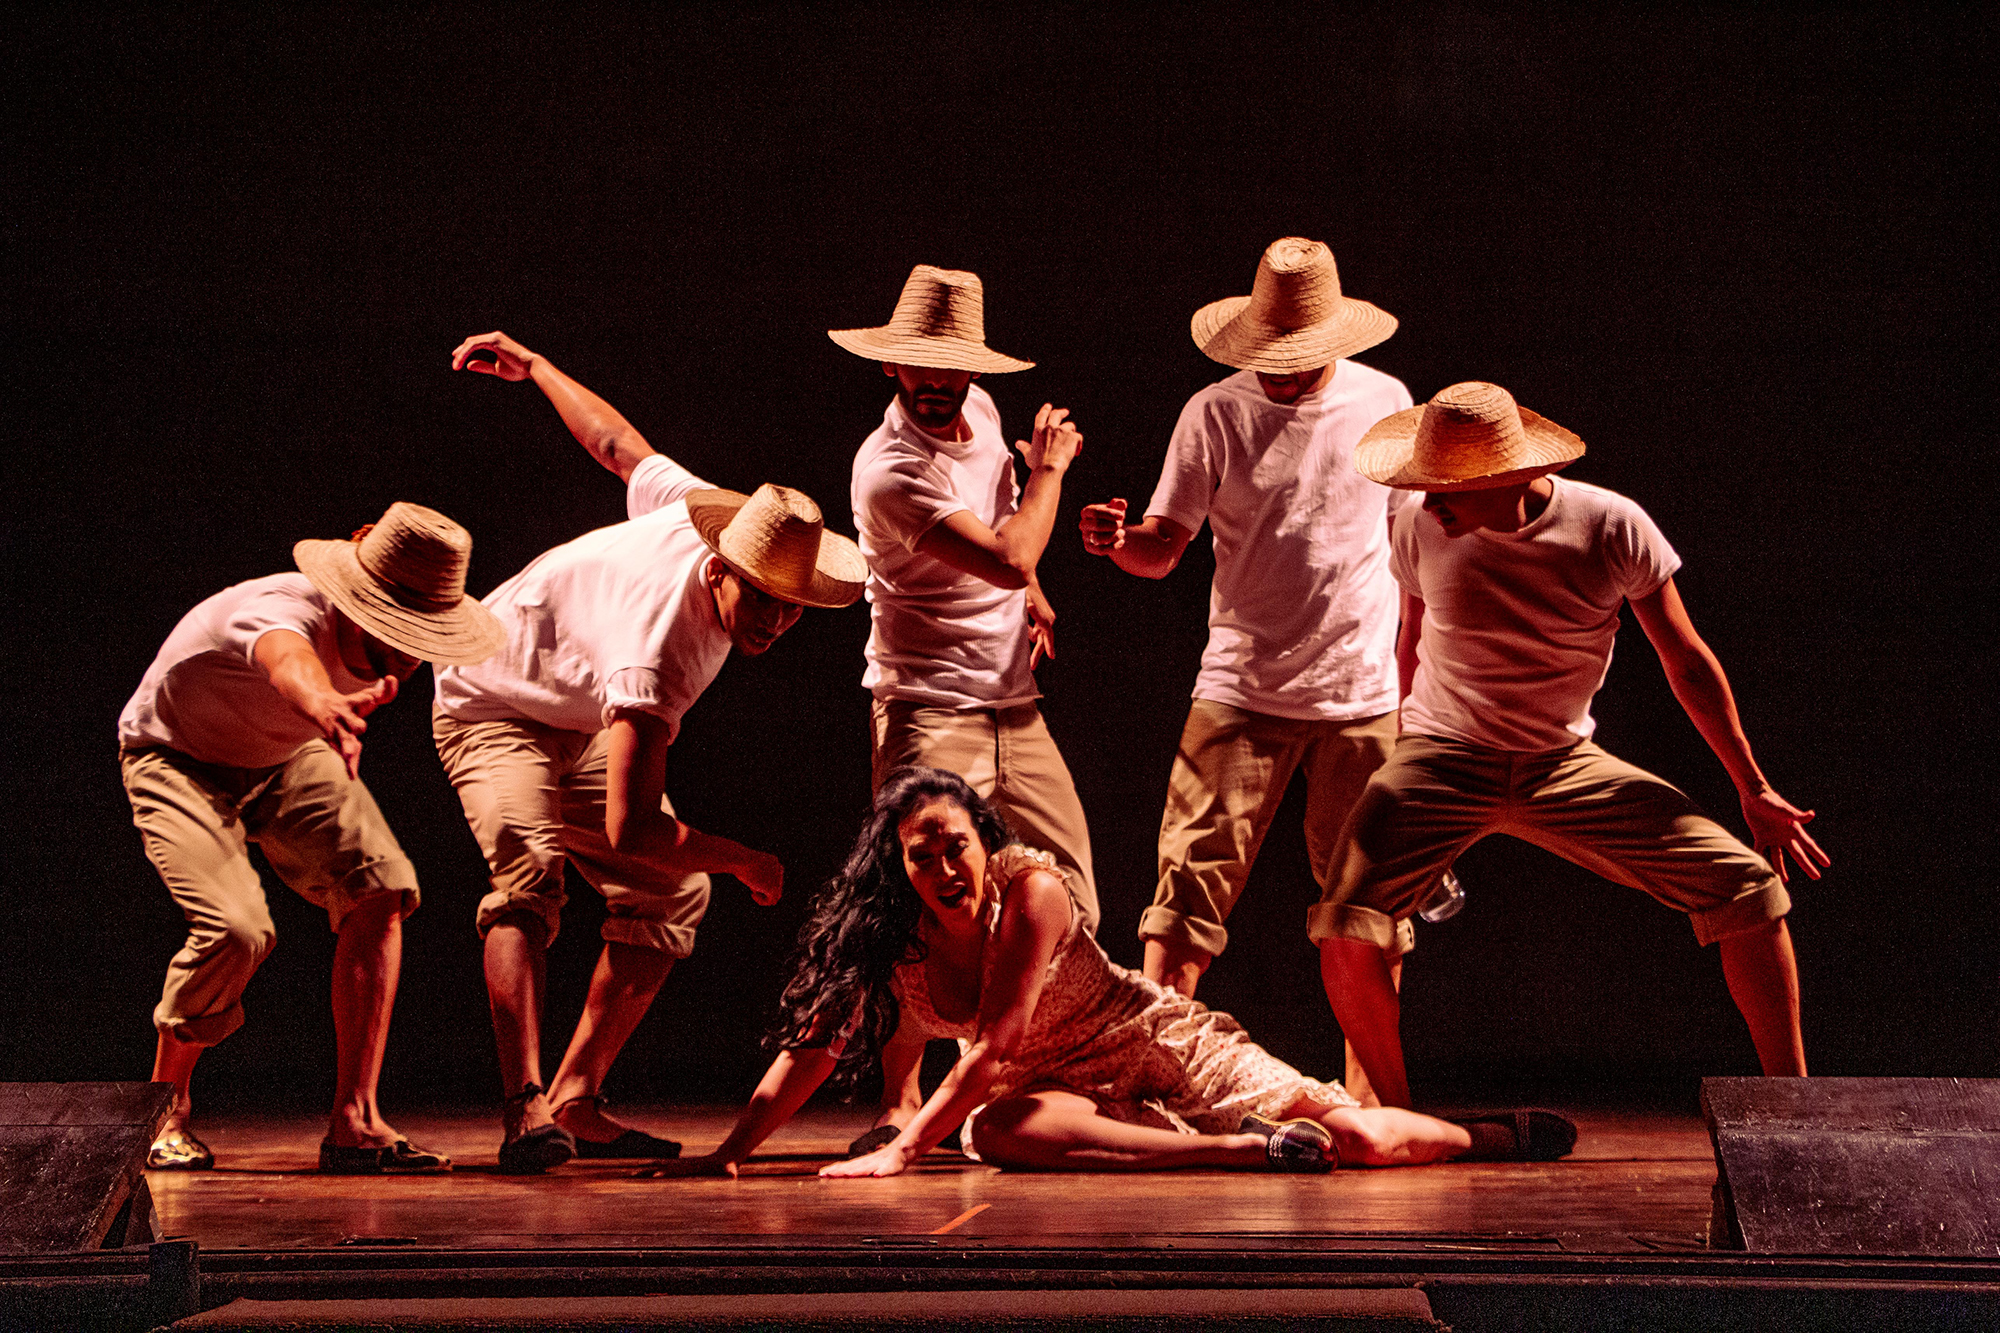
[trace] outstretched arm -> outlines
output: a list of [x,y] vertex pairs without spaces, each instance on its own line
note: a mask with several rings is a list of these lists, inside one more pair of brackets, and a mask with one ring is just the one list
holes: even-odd
[[303,635],[288,629],[273,629],[256,639],[252,656],[282,698],[317,727],[324,739],[342,756],[350,778],[357,778],[367,715],[396,696],[399,681],[387,674],[370,686],[353,694],[341,694],[333,685],[323,662]]
[[1119,568],[1138,576],[1157,579],[1174,570],[1194,535],[1194,531],[1163,515],[1149,515],[1137,524],[1126,525],[1127,502],[1120,497],[1100,504],[1085,506],[1078,522],[1087,552],[1110,557]]
[[739,1164],[748,1158],[760,1144],[790,1120],[833,1071],[837,1059],[826,1046],[781,1051],[767,1071],[728,1137],[715,1150],[704,1156],[677,1159],[645,1174],[656,1177],[737,1176]]
[[667,755],[670,745],[666,720],[645,712],[618,710],[609,728],[606,783],[605,836],[615,850],[647,859],[669,870],[681,872],[714,871],[730,874],[750,888],[754,901],[765,906],[777,902],[782,892],[783,868],[776,858],[724,837],[699,832],[661,808]]
[[1816,815],[1791,805],[1773,789],[1755,762],[1722,666],[1694,628],[1671,577],[1657,591],[1630,604],[1658,654],[1675,695],[1736,786],[1755,849],[1767,858],[1781,879],[1787,878],[1786,852],[1808,876],[1816,879],[1831,860],[1804,828]]
[[1003,901],[1001,923],[991,946],[999,951],[980,997],[978,1024],[973,1040],[943,1083],[894,1141],[873,1153],[824,1167],[820,1174],[830,1177],[887,1176],[898,1174],[929,1150],[984,1101],[1006,1060],[1017,1050],[1032,1017],[1051,961],[1069,923],[1070,903],[1067,888],[1055,873],[1037,869],[1020,876]]
[[[571,433],[593,458],[626,482],[641,461],[656,452],[636,429],[606,401],[504,333],[497,331],[465,339],[452,353],[453,370],[469,369],[513,381],[531,378],[553,404]],[[489,354],[495,359],[487,361],[480,354]]]
[[1031,471],[1017,511],[994,529],[963,509],[934,524],[917,542],[917,549],[942,563],[1003,588],[1025,588],[1047,544],[1058,508],[1062,477],[1080,450],[1083,436],[1067,419],[1067,410],[1044,404],[1037,414],[1033,439],[1017,444]]

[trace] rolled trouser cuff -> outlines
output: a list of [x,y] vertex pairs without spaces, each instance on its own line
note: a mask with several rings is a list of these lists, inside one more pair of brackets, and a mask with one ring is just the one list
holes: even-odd
[[242,1026],[246,1017],[240,1002],[220,1012],[192,1017],[175,1016],[166,1012],[164,1003],[156,1007],[153,1017],[154,1025],[160,1034],[178,1043],[206,1048],[218,1044]]
[[1332,904],[1321,902],[1309,908],[1307,914],[1307,932],[1316,945],[1335,939],[1351,939],[1371,944],[1387,952],[1399,955],[1413,951],[1415,940],[1414,928],[1408,919],[1398,920],[1376,910],[1351,904]]
[[502,918],[516,912],[523,912],[536,918],[541,924],[545,933],[543,945],[551,944],[557,936],[566,895],[559,887],[555,896],[535,892],[525,887],[490,890],[479,902],[476,921],[479,935],[483,940]]
[[420,905],[421,897],[414,866],[406,856],[380,858],[349,873],[325,892],[323,904],[328,913],[331,929],[338,934],[348,913],[366,899],[386,893],[401,894],[404,900],[398,914],[399,918],[407,918]]
[[1144,910],[1137,932],[1141,939],[1169,941],[1191,945],[1212,957],[1220,955],[1228,945],[1228,932],[1221,924],[1193,918],[1173,908],[1154,904]]
[[1785,886],[1773,876],[1769,881],[1719,906],[1690,912],[1689,917],[1700,944],[1706,946],[1731,936],[1762,928],[1787,916],[1791,900]]
[[638,917],[615,915],[607,916],[600,931],[604,940],[655,950],[675,959],[685,958],[691,954],[697,933],[695,926]]

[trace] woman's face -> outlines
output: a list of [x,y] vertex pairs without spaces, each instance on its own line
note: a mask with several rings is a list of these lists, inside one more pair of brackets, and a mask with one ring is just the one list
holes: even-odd
[[930,797],[913,808],[896,827],[907,876],[930,914],[948,928],[965,928],[977,923],[984,908],[986,852],[968,811],[947,797]]

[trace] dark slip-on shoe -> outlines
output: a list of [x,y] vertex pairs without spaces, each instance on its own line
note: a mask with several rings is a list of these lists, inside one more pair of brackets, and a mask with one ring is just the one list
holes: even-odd
[[1466,1116],[1445,1117],[1452,1123],[1467,1129],[1473,1139],[1472,1148],[1452,1159],[1456,1161],[1554,1161],[1568,1154],[1577,1142],[1577,1131],[1573,1123],[1557,1113],[1540,1109],[1517,1108],[1510,1110]]
[[598,1142],[573,1135],[576,1158],[593,1160],[616,1159],[643,1159],[660,1160],[678,1158],[683,1150],[680,1143],[628,1128],[611,1141]]
[[323,1174],[346,1175],[425,1175],[445,1173],[451,1171],[451,1160],[444,1155],[414,1146],[408,1139],[399,1139],[393,1145],[382,1147],[364,1146],[346,1147],[324,1139],[320,1146],[318,1170]]
[[1332,1137],[1326,1128],[1314,1120],[1303,1118],[1277,1121],[1255,1114],[1245,1116],[1239,1127],[1239,1133],[1255,1133],[1265,1138],[1267,1146],[1266,1168],[1273,1171],[1299,1173],[1325,1173],[1333,1170],[1337,1164]]
[[846,1160],[861,1157],[885,1147],[899,1137],[901,1130],[895,1125],[883,1125],[871,1129],[854,1139],[848,1146],[844,1155]]

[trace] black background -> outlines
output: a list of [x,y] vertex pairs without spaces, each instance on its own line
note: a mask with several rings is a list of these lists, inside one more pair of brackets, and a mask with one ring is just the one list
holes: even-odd
[[[164,636],[188,606],[231,582],[288,568],[295,538],[341,536],[401,498],[440,507],[475,533],[474,591],[484,592],[550,545],[623,516],[621,488],[577,449],[536,390],[447,370],[464,335],[503,327],[606,396],[660,448],[722,486],[781,480],[817,496],[844,530],[849,460],[887,402],[880,370],[835,348],[823,329],[881,323],[914,261],[981,272],[991,345],[1041,365],[986,382],[1016,434],[1044,399],[1072,407],[1088,438],[1041,574],[1062,616],[1044,707],[1091,818],[1108,949],[1134,964],[1166,774],[1206,627],[1206,537],[1166,582],[1137,581],[1080,551],[1076,506],[1118,494],[1144,505],[1181,403],[1220,374],[1185,332],[1198,305],[1247,290],[1261,248],[1286,233],[1328,240],[1349,290],[1400,316],[1399,334],[1363,357],[1425,397],[1457,379],[1493,379],[1591,444],[1572,474],[1640,499],[1685,557],[1683,596],[1729,671],[1760,761],[1836,858],[1828,878],[1795,894],[1808,1049],[1818,1073],[1998,1075],[1991,674],[1980,624],[1994,601],[1991,366],[1993,26],[1972,11],[1885,15],[1582,7],[1495,16],[1470,9],[704,9],[457,6],[288,12],[52,10],[11,33],[6,619],[7,929],[0,1078],[142,1077],[160,976],[184,926],[142,854],[116,774],[113,721]],[[613,1077],[627,1098],[740,1097],[762,1064],[755,1042],[810,888],[835,866],[868,799],[863,609],[811,613],[764,659],[732,661],[688,717],[668,788],[693,823],[774,850],[790,871],[785,903],[759,910],[731,880]],[[1492,840],[1466,856],[1467,912],[1424,936],[1408,972],[1406,1035],[1417,1083],[1463,1071],[1606,1080],[1755,1072],[1716,962],[1676,914],[1521,845]],[[364,772],[424,878],[383,1085],[386,1104],[489,1097],[496,1082],[472,917],[483,866],[428,742],[426,674],[371,726]],[[1312,888],[1292,793],[1203,995],[1310,1072],[1337,1072],[1338,1041],[1301,923]],[[280,946],[249,987],[247,1027],[204,1058],[196,1094],[206,1105],[323,1106],[332,1082],[325,917],[274,885]],[[1733,794],[1629,624],[1597,710],[1608,747],[1675,780],[1739,829]],[[601,907],[582,889],[551,959],[550,1071],[580,1002]]]

